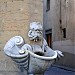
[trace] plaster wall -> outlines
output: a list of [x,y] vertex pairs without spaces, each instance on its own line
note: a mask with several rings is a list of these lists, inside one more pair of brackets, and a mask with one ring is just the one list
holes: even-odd
[[[45,15],[44,13],[44,21],[45,19],[44,24],[44,37],[46,37],[45,34],[45,30],[50,29],[52,29],[52,47],[55,51],[56,49],[62,51],[64,54],[65,55],[63,59],[62,59],[58,62],[61,66],[62,65],[75,68],[74,62],[75,62],[74,60],[73,62],[75,55],[75,0],[54,0],[50,0],[50,10],[48,12],[44,11]],[[66,38],[63,37],[64,33],[63,35],[63,29],[66,28]],[[44,5],[45,7],[47,6],[45,5]],[[60,22],[61,19],[61,24]],[[61,5],[60,2],[61,1]],[[71,62],[68,62],[69,61]]]
[[[60,0],[50,0],[50,10],[49,11],[45,11],[47,10],[47,2],[46,1],[48,0],[45,0],[44,3],[44,21],[43,19],[44,27],[44,37],[45,35],[45,30],[53,29],[52,30],[52,41],[56,40],[60,40],[60,29],[59,28],[60,24],[59,19],[60,21],[60,14],[59,16],[60,12]],[[57,36],[57,34],[58,34],[58,35]]]
[[[61,40],[57,40],[59,41],[55,40],[53,43],[53,45],[54,49],[60,49],[61,51],[68,52],[74,54],[75,54],[75,50],[74,45],[75,47],[74,43],[75,41],[74,37],[75,39],[74,31],[75,33],[74,26],[75,28],[74,17],[75,13],[74,12],[74,0],[70,1],[72,0],[66,0],[68,1],[66,5],[65,0],[64,0],[62,1],[61,2],[61,21],[62,19],[61,28]],[[63,28],[66,28],[66,38],[63,37],[64,33],[63,35]],[[56,46],[55,47],[55,45],[56,45]],[[59,48],[59,47],[60,47],[61,48]]]
[[[45,35],[45,30],[52,29],[52,39],[53,49],[59,49],[59,50],[71,53],[75,54],[74,53],[74,51],[75,47],[74,49],[75,45],[75,20],[74,22],[75,18],[74,20],[75,16],[75,8],[74,10],[75,4],[75,0],[68,0],[64,1],[66,0],[61,0],[61,4],[60,5],[60,0],[50,0],[50,10],[46,12],[46,3],[45,5],[46,1],[44,4],[44,9],[45,7],[44,12],[44,37]],[[63,29],[66,28],[66,38],[63,37],[64,33],[63,35]],[[61,24],[60,22],[61,19]]]

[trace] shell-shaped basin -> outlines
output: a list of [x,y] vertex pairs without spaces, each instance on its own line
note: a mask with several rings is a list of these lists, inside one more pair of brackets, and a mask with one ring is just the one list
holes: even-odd
[[[45,52],[43,52],[38,50],[38,52],[36,51],[34,52],[28,51],[30,55],[29,69],[28,72],[31,74],[39,74],[44,73],[47,69],[49,67],[54,63],[56,58],[57,58],[57,52],[52,50],[48,47],[48,49],[47,47]],[[35,48],[36,48],[36,47],[35,46]]]
[[28,67],[28,52],[25,52],[21,51],[21,47],[24,45],[24,41],[22,37],[20,36],[16,36],[12,38],[6,43],[6,44],[4,48],[4,51],[6,55],[12,58],[12,60],[14,60],[19,67],[25,67],[26,70]]

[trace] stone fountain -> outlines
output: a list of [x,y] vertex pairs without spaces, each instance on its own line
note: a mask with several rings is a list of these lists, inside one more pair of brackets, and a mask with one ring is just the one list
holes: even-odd
[[[47,69],[49,67],[54,63],[56,58],[59,57],[63,56],[62,52],[58,50],[52,50],[48,45],[46,41],[42,36],[42,32],[43,28],[41,24],[38,22],[34,22],[30,23],[30,29],[28,33],[28,34],[30,41],[32,41],[36,43],[36,44],[34,44],[30,45],[25,43],[23,38],[20,36],[15,36],[10,39],[6,44],[4,48],[4,51],[7,56],[11,57],[14,62],[15,60],[15,62],[21,70],[22,71],[24,71],[25,75],[44,75],[44,73]],[[40,40],[44,41],[42,42],[42,46],[37,44],[37,40],[38,41],[42,41]]]

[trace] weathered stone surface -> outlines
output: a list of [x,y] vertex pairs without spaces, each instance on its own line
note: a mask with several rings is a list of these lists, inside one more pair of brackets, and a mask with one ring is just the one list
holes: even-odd
[[19,71],[17,67],[11,59],[4,54],[3,50],[4,46],[9,39],[14,36],[20,35],[21,36],[25,39],[25,42],[30,43],[31,43],[29,40],[28,36],[29,26],[30,22],[33,21],[37,21],[41,22],[43,21],[42,17],[43,13],[42,9],[43,11],[42,7],[43,9],[42,4],[43,6],[42,0],[36,0],[38,1],[34,0],[0,0],[0,75],[18,75],[20,74],[16,71]]

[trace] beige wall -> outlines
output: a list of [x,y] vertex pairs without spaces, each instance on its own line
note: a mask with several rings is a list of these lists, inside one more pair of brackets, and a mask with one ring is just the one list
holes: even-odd
[[[16,74],[18,70],[15,65],[14,65],[12,60],[5,55],[3,51],[3,48],[6,42],[12,37],[16,35],[18,35],[22,36],[25,40],[26,43],[30,43],[29,40],[28,36],[27,35],[29,28],[29,24],[34,21],[38,21],[42,23],[43,23],[43,3],[42,1],[44,0],[0,0],[0,75],[6,75],[4,74],[8,75],[16,75]],[[13,73],[14,71],[14,74]]]

